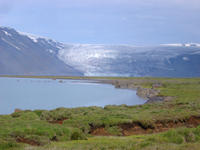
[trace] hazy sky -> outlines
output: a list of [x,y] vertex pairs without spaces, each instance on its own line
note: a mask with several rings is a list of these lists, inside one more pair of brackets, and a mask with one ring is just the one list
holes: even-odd
[[12,27],[18,30],[52,38],[59,41],[69,43],[91,43],[114,44],[152,45],[153,44],[196,42],[200,42],[200,0],[0,0],[0,25]]

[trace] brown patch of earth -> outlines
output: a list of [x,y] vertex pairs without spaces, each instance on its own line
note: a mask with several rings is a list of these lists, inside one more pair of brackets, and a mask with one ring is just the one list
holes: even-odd
[[62,125],[65,120],[67,120],[67,118],[63,118],[65,119],[59,120],[48,121],[49,123],[54,124],[58,124]]
[[34,140],[28,139],[21,137],[17,137],[16,140],[18,143],[24,143],[34,146],[39,146],[42,145],[38,142]]
[[104,127],[98,127],[100,128],[92,129],[94,130],[90,133],[93,135],[97,135],[106,136],[112,135],[110,134],[106,131]]
[[22,110],[20,109],[15,109],[14,112],[22,112]]
[[[143,134],[148,134],[162,132],[166,131],[173,128],[184,127],[189,127],[187,128],[196,127],[199,125],[200,125],[200,117],[194,116],[193,116],[189,118],[188,119],[172,121],[171,120],[169,121],[164,120],[162,121],[156,121],[153,125],[147,126],[142,125],[142,123],[138,122],[130,123],[126,123],[118,125],[119,128],[121,128],[123,137],[124,136],[134,135]],[[110,135],[105,129],[104,127],[92,127],[90,132],[92,135],[101,136],[106,136]]]

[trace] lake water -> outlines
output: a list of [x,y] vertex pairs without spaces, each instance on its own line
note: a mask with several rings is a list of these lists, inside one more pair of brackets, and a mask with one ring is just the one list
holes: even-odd
[[5,114],[12,113],[16,108],[23,109],[32,109],[30,110],[39,109],[48,109],[46,110],[54,109],[60,107],[74,107],[91,106],[95,106],[116,105],[126,104],[129,105],[136,105],[145,103],[145,100],[141,99],[136,95],[136,91],[132,90],[124,89],[117,89],[113,86],[108,84],[92,83],[88,81],[76,80],[63,80],[41,79],[19,78],[0,78],[0,114]]

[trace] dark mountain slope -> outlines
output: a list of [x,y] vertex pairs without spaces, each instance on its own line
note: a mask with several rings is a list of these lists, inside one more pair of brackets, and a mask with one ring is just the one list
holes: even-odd
[[63,44],[48,39],[42,38],[38,38],[37,40],[29,37],[30,36],[24,35],[19,33],[13,29],[7,28],[0,28],[0,74],[19,75],[81,75],[83,74],[72,67],[64,63],[57,58],[56,54],[61,46]]

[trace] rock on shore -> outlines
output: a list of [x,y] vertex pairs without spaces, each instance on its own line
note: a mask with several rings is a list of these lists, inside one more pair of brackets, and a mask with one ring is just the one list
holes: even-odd
[[160,91],[156,89],[143,88],[139,87],[137,89],[137,95],[143,98],[148,100],[150,98],[156,97],[159,93]]

